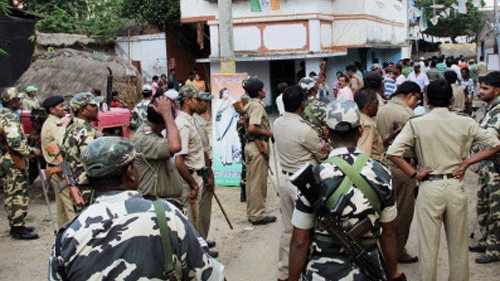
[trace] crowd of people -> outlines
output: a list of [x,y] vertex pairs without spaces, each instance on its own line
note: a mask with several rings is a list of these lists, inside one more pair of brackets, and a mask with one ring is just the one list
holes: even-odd
[[[266,206],[270,145],[275,142],[279,168],[277,172],[282,228],[279,247],[278,280],[383,280],[407,280],[397,263],[420,263],[422,280],[436,280],[440,230],[444,224],[449,251],[450,280],[469,280],[468,250],[483,253],[476,258],[478,265],[500,261],[499,189],[500,119],[500,72],[487,73],[484,64],[457,58],[434,57],[413,62],[407,58],[395,63],[373,64],[367,73],[358,64],[348,65],[345,73],[337,72],[337,81],[331,88],[325,83],[326,63],[320,64],[320,73],[301,74],[296,85],[279,84],[277,103],[280,114],[271,126],[264,102],[266,93],[263,81],[254,75],[242,80],[245,103],[229,102],[227,89],[221,89],[216,112],[221,114],[230,106],[231,121],[238,114],[240,135],[244,140],[245,197],[248,221],[255,226],[273,223],[279,219],[269,214]],[[169,76],[153,77],[152,83],[143,86],[142,99],[132,110],[130,126],[135,132],[130,140],[102,135],[93,124],[98,115],[100,91],[76,94],[67,104],[62,96],[52,95],[39,104],[49,115],[42,128],[40,148],[29,146],[16,113],[23,105],[34,106],[37,87],[27,87],[27,97],[11,87],[1,94],[0,120],[2,161],[4,176],[5,201],[12,237],[16,239],[37,239],[39,234],[25,223],[28,205],[26,173],[28,159],[43,156],[48,168],[62,167],[61,156],[72,172],[74,183],[68,182],[64,170],[51,174],[49,180],[56,197],[58,232],[52,251],[49,268],[49,280],[129,279],[177,277],[182,280],[224,280],[224,266],[217,261],[216,242],[208,240],[214,187],[209,109],[213,98],[199,74],[195,74],[181,87],[172,68]],[[479,162],[480,174],[477,211],[482,235],[478,245],[468,245],[467,220],[467,197],[464,191],[463,177],[468,167]],[[417,220],[419,256],[407,252],[406,246],[414,213]],[[75,200],[70,188],[72,184],[79,187],[87,207],[81,211],[75,207]],[[230,136],[225,142],[230,149],[239,133],[216,132],[218,140]],[[482,100],[484,105],[474,112],[471,103],[474,98]],[[112,106],[127,107],[115,93]],[[313,165],[311,179],[303,176],[307,164]],[[61,149],[59,154],[53,154],[46,148],[54,144]],[[68,105],[72,115],[70,123],[63,122]]]

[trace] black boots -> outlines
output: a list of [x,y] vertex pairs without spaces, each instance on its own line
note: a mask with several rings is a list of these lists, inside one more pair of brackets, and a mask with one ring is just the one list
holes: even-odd
[[35,232],[33,227],[19,226],[21,227],[11,227],[10,234],[14,239],[25,240],[31,240],[39,238],[38,234]]

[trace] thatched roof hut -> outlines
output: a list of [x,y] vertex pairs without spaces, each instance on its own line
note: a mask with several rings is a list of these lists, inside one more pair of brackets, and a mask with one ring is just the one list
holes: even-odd
[[111,56],[104,56],[71,49],[62,49],[57,51],[43,52],[38,53],[33,56],[33,61],[29,68],[21,77],[18,81],[20,88],[24,89],[26,86],[31,85],[38,87],[38,98],[42,101],[47,97],[52,95],[59,94],[64,96],[73,95],[79,92],[89,91],[93,88],[101,89],[103,95],[106,95],[106,86],[108,73],[107,66],[113,71],[113,88],[119,92],[121,99],[125,101],[131,109],[141,98],[142,77],[134,66],[126,61],[117,57]]

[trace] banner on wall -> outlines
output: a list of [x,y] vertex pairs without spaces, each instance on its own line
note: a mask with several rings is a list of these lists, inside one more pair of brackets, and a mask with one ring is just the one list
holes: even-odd
[[211,74],[211,92],[214,97],[212,101],[212,149],[213,147],[212,167],[214,174],[215,184],[223,186],[239,186],[241,177],[242,165],[243,147],[240,141],[237,130],[237,123],[239,119],[239,115],[234,109],[233,104],[239,101],[241,97],[245,92],[241,85],[243,80],[248,75],[244,73],[240,74]]

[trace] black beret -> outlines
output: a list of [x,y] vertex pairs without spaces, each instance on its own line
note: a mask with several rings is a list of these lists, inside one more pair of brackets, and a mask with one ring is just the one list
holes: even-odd
[[46,109],[47,112],[49,112],[50,108],[59,105],[59,104],[64,102],[64,97],[60,95],[54,95],[56,96],[51,96],[46,98],[43,102],[42,106]]

